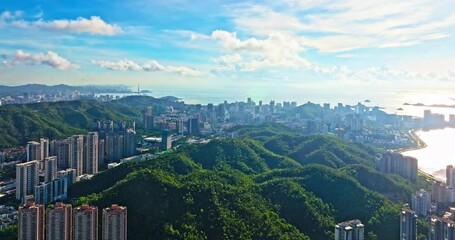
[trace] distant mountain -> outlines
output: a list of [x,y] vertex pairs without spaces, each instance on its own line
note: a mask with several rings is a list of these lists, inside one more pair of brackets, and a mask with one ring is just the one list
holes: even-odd
[[97,85],[75,86],[71,86],[63,84],[55,85],[33,84],[26,84],[28,85],[12,86],[8,86],[0,85],[0,95],[22,95],[23,93],[34,94],[53,94],[61,92],[64,93],[78,91],[82,93],[101,93],[124,92],[130,92],[127,85]]
[[46,103],[37,103],[21,105],[10,105],[0,106],[0,148],[5,148],[25,145],[27,141],[37,140],[41,137],[53,139],[57,139],[69,136],[75,134],[86,133],[92,126],[94,120],[131,120],[132,118],[140,116],[140,111],[125,106],[118,103],[107,103],[91,100],[85,100],[81,101],[73,101]]
[[158,108],[164,108],[168,106],[182,106],[183,104],[184,103],[175,102],[179,99],[178,98],[169,96],[160,98],[155,98],[150,96],[136,95],[131,95],[133,96],[128,96],[121,98],[117,100],[111,101],[113,103],[118,103],[123,105],[132,107],[137,108],[144,108],[150,106],[152,106]]
[[131,239],[319,239],[334,239],[334,226],[338,222],[359,218],[365,225],[366,239],[396,239],[399,234],[399,217],[400,203],[409,201],[411,193],[426,182],[421,179],[416,185],[401,177],[379,173],[373,168],[374,158],[379,150],[363,145],[350,143],[333,137],[311,136],[301,136],[291,132],[284,126],[276,124],[262,125],[236,128],[242,137],[235,139],[213,140],[206,144],[187,145],[179,148],[176,152],[146,161],[128,163],[99,174],[90,180],[79,182],[70,187],[69,196],[74,204],[90,203],[102,208],[117,203],[128,207],[128,234]]
[[309,102],[295,108],[290,111],[290,113],[295,114],[301,114],[299,115],[303,118],[309,119],[313,119],[321,116],[323,112],[323,108],[318,104],[317,104]]
[[166,99],[144,96],[131,96],[108,102],[104,102],[92,100],[86,100],[22,104],[6,105],[0,106],[0,149],[25,145],[27,141],[36,140],[42,137],[53,139],[63,138],[75,134],[85,133],[92,128],[92,123],[96,120],[123,120],[127,121],[132,120],[136,120],[141,117],[141,113],[145,107],[150,106],[154,107],[155,113],[159,113],[165,110],[165,106],[172,106],[180,103],[174,102]]

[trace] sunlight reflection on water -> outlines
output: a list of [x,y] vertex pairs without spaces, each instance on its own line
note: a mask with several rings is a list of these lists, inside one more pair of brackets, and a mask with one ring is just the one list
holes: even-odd
[[455,165],[455,128],[446,128],[442,129],[427,131],[418,131],[417,134],[427,145],[427,147],[422,149],[404,152],[403,151],[403,155],[410,156],[417,158],[418,160],[419,169],[440,179],[445,181],[445,169],[447,165]]

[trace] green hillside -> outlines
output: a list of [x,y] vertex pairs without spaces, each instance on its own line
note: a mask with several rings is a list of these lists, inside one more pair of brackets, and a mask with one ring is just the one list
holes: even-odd
[[25,145],[27,141],[38,140],[42,137],[53,139],[57,139],[67,137],[75,134],[86,133],[92,126],[94,120],[136,120],[141,117],[141,112],[145,106],[153,106],[160,110],[163,106],[175,104],[172,98],[167,98],[159,99],[151,97],[141,96],[131,96],[114,101],[108,102],[103,102],[92,100],[68,101],[61,102],[5,105],[0,107],[0,149]]
[[183,147],[174,153],[164,155],[147,161],[124,164],[116,168],[100,173],[90,180],[77,183],[70,188],[70,197],[75,205],[90,203],[104,208],[115,202],[128,207],[128,234],[131,239],[334,239],[333,227],[338,222],[359,218],[366,226],[366,239],[397,239],[399,228],[399,210],[401,202],[406,201],[418,186],[398,176],[390,176],[379,173],[371,167],[377,150],[366,146],[350,143],[334,138],[318,136],[307,137],[290,134],[283,126],[271,125],[237,128],[243,138],[214,140],[206,144],[196,144]]

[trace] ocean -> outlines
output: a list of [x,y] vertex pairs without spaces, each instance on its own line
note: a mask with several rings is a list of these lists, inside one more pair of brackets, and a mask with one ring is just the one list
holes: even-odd
[[408,151],[401,153],[406,156],[411,156],[417,158],[418,160],[419,169],[426,173],[430,174],[443,181],[445,181],[446,177],[445,172],[447,165],[455,165],[455,149],[454,145],[455,141],[455,128],[444,128],[446,129],[441,129],[426,131],[417,131],[416,133],[422,141],[423,140],[427,145],[427,147],[421,149]]

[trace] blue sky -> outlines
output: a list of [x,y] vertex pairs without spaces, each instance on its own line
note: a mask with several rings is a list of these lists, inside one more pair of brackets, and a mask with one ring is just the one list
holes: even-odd
[[431,1],[427,0],[402,1],[388,0],[317,0],[247,1],[112,0],[70,1],[63,0],[33,1],[2,1],[0,8],[0,84],[17,85],[31,82],[49,84],[116,84],[141,85],[166,88],[218,89],[224,87],[267,88],[319,90],[326,89],[335,93],[342,87],[360,90],[376,88],[380,89],[401,88],[447,90],[455,88],[455,5],[452,0]]

